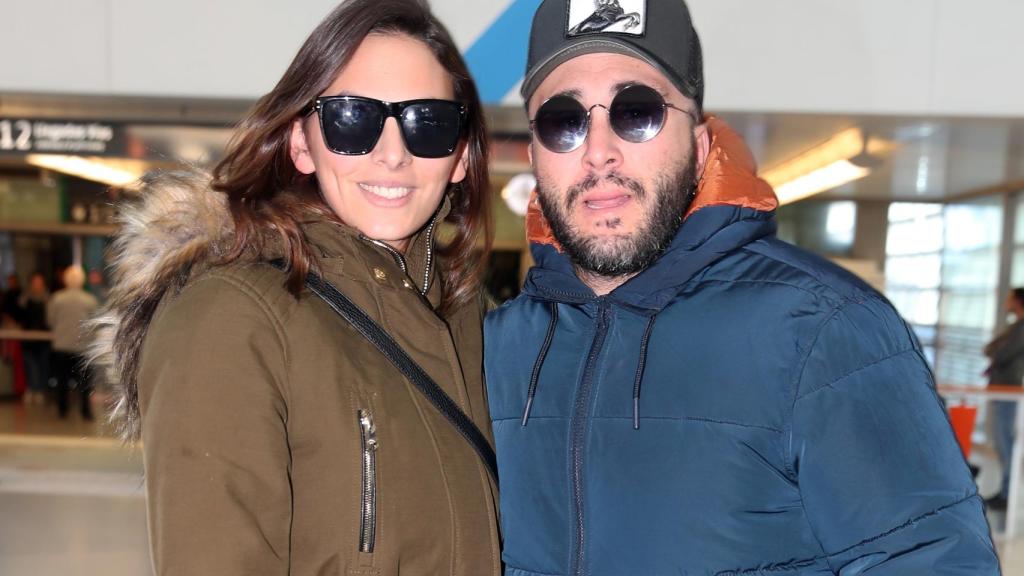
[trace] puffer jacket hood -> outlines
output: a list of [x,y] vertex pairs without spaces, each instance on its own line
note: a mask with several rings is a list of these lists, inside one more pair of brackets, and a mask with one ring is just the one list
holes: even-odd
[[[639,313],[647,319],[638,355],[632,389],[634,428],[639,426],[639,400],[649,341],[657,315],[678,293],[680,287],[709,265],[747,243],[775,232],[774,212],[779,204],[770,186],[756,175],[756,162],[742,139],[723,121],[714,117],[707,117],[711,146],[696,195],[674,240],[651,266],[607,295],[609,301]],[[595,294],[578,278],[569,257],[563,252],[537,202],[531,200],[527,220],[527,232],[536,265],[529,271],[524,287],[525,294],[553,303],[546,339],[535,361],[522,418],[524,424],[528,422],[539,384],[539,375],[550,347],[558,319],[556,302],[582,303],[596,299]]]
[[[706,207],[719,205],[745,207],[772,213],[778,206],[778,201],[769,184],[756,175],[757,169],[755,159],[739,135],[725,122],[715,116],[707,116],[707,122],[712,143],[695,199],[688,210],[688,216]],[[535,197],[530,200],[526,221],[527,239],[532,243],[553,246],[561,250]]]
[[[632,279],[609,294],[609,298],[624,306],[657,312],[674,296],[678,287],[699,271],[718,258],[756,238],[775,232],[774,212],[779,204],[771,187],[756,175],[756,164],[752,155],[740,137],[724,121],[710,116],[708,122],[711,146],[696,196],[677,235],[665,252],[643,274]],[[529,295],[561,301],[569,294],[579,301],[595,298],[593,294],[577,277],[569,259],[562,251],[540,209],[538,202],[531,201],[526,228],[536,266],[529,272],[524,289]]]

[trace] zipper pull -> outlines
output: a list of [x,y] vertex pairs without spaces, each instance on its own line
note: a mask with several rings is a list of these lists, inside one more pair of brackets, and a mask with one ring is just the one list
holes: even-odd
[[360,411],[359,418],[362,430],[366,448],[371,451],[375,451],[378,445],[376,435],[376,431],[375,426],[368,411]]

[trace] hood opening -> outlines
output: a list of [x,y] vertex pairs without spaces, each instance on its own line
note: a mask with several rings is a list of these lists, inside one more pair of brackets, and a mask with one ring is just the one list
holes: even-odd
[[[778,206],[778,201],[771,186],[757,175],[757,167],[754,157],[740,135],[735,132],[726,122],[709,114],[705,119],[711,139],[711,146],[703,173],[698,184],[697,193],[686,214],[686,219],[702,209],[712,206],[729,205],[755,209],[764,212],[773,212]],[[526,220],[527,239],[530,243],[552,245],[561,253],[561,247],[554,237],[549,224],[542,213],[534,191],[529,202]]]

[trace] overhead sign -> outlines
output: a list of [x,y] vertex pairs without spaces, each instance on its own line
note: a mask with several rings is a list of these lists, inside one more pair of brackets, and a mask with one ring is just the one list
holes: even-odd
[[50,119],[10,118],[0,117],[0,154],[5,155],[39,153],[107,156],[112,155],[123,155],[125,150],[124,130],[120,125],[107,122]]

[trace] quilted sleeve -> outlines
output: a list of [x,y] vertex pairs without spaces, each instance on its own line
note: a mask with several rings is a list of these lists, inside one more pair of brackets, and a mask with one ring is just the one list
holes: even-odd
[[876,576],[917,574],[971,576],[999,574],[999,568],[979,496],[933,384],[932,375],[906,325],[883,299],[847,303],[824,322],[809,350],[794,400],[790,459],[809,521],[835,574],[846,576],[866,574]]

